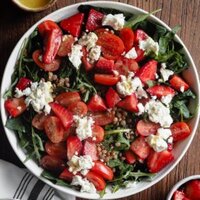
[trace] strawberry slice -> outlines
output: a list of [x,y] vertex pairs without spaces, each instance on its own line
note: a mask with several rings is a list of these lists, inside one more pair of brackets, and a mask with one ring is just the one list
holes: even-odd
[[114,117],[115,117],[113,113],[112,112],[108,112],[108,111],[106,112],[98,112],[92,113],[92,117],[96,125],[103,126],[107,125],[113,122]]
[[81,32],[81,27],[83,23],[84,17],[84,13],[78,13],[68,18],[63,20],[60,22],[60,26],[63,30],[68,32],[75,37],[79,37],[79,36]]
[[145,54],[144,50],[140,49],[137,45],[135,48],[137,54],[137,58],[135,60],[136,62],[140,62],[141,61],[145,58]]
[[88,141],[87,140],[84,142],[83,149],[83,155],[87,155],[91,156],[91,157],[93,161],[98,160],[97,151],[96,144],[94,142]]
[[88,32],[96,30],[97,28],[101,27],[102,23],[102,20],[104,16],[104,14],[95,10],[96,9],[91,8],[89,12],[88,18],[86,24],[86,30],[90,31]]
[[116,107],[115,106],[121,99],[116,91],[111,87],[110,87],[106,93],[105,97],[107,106],[110,108]]
[[88,52],[86,48],[84,46],[82,49],[83,54],[82,59],[83,64],[86,71],[90,71],[94,66],[94,64],[90,63],[88,59]]
[[23,77],[21,78],[20,79],[17,84],[16,87],[17,88],[20,90],[24,90],[25,89],[30,85],[31,81],[30,79]]
[[180,77],[176,75],[174,75],[169,81],[171,85],[175,90],[180,91],[181,89],[182,87],[184,92],[185,91],[189,89],[189,85]]
[[15,117],[16,117],[22,114],[26,109],[26,105],[23,97],[19,98],[11,98],[6,100],[4,104],[6,110],[9,114],[10,116]]
[[103,57],[100,57],[98,61],[95,66],[95,71],[96,71],[100,73],[111,74],[113,73],[114,65],[114,60],[109,60]]
[[103,85],[110,86],[116,85],[119,80],[119,76],[116,76],[108,74],[95,74],[94,77],[94,81],[99,84]]
[[155,80],[156,76],[157,68],[157,61],[153,60],[151,60],[149,61],[139,69],[140,70],[136,73],[136,77],[137,75],[141,80],[144,84],[145,83],[150,80]]
[[93,142],[98,143],[103,141],[105,133],[104,134],[104,130],[101,126],[95,125],[93,125],[92,130],[92,138],[88,138],[87,140]]
[[92,111],[93,112],[102,111],[106,111],[107,109],[103,99],[98,95],[96,93],[89,101],[88,106],[88,110]]
[[147,158],[149,156],[151,148],[150,147],[147,142],[146,142],[144,137],[141,136],[139,137],[135,140],[132,143],[130,148],[137,156],[143,160]]
[[158,96],[156,97],[160,98],[164,96],[170,95],[174,96],[175,94],[175,92],[171,87],[162,85],[155,85],[155,86],[148,88],[147,91],[151,96]]
[[130,150],[126,150],[128,151],[125,151],[124,155],[125,155],[126,160],[128,164],[134,164],[136,161],[136,157],[134,153]]
[[139,29],[138,28],[135,32],[135,42],[138,43],[140,42],[138,41],[145,40],[149,37],[143,30]]
[[52,103],[49,104],[51,108],[55,114],[61,121],[65,129],[67,129],[72,125],[73,121],[73,116],[71,112],[69,111],[64,107],[57,103],[52,102]]
[[185,193],[182,191],[177,191],[179,190],[175,191],[174,195],[173,196],[173,200],[188,200],[190,199],[186,198]]
[[200,180],[193,180],[189,182],[186,184],[185,192],[186,196],[187,197],[192,200],[199,200],[200,198]]
[[171,154],[173,153],[167,150],[160,152],[156,152],[152,150],[148,158],[147,163],[148,168],[151,173],[156,173],[160,171],[161,170],[172,161],[174,160],[174,156]]
[[82,143],[78,137],[76,136],[69,136],[67,139],[66,143],[67,151],[67,157],[69,161],[73,156],[77,154],[78,155],[80,155],[82,151],[83,147]]
[[73,178],[74,175],[70,172],[69,171],[66,167],[59,176],[59,178],[68,182],[71,182]]
[[127,96],[117,104],[117,106],[131,112],[138,112],[138,108],[137,106],[138,102],[137,98],[135,94],[131,94],[133,95]]

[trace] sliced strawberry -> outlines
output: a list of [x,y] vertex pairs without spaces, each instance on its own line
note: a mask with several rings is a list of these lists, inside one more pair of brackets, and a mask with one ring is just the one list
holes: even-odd
[[72,125],[73,121],[73,116],[71,112],[69,111],[64,107],[57,103],[52,102],[52,103],[49,104],[51,108],[55,114],[61,121],[65,129],[71,128],[69,127]]
[[114,60],[109,60],[103,57],[100,57],[95,66],[95,71],[96,71],[100,73],[111,74],[113,73],[114,65]]
[[110,180],[112,180],[114,175],[112,169],[104,164],[104,163],[100,161],[96,161],[95,160],[94,165],[91,170],[92,171],[98,174],[104,178],[106,180],[112,181]]
[[97,125],[93,125],[92,130],[92,138],[89,138],[88,140],[93,142],[96,143],[102,142],[104,138],[105,132],[104,134],[104,130],[101,126]]
[[60,26],[63,30],[68,32],[75,37],[79,37],[81,32],[81,28],[83,23],[84,17],[84,13],[78,13],[68,18],[63,20],[60,22]]
[[148,168],[151,173],[156,173],[163,169],[164,167],[174,160],[174,156],[173,156],[171,151],[166,150],[161,152],[156,152],[152,150],[148,158],[147,163]]
[[130,72],[137,72],[139,70],[139,66],[137,62],[133,59],[129,59],[124,57],[119,57],[117,61],[115,62],[114,69],[115,70],[121,75],[126,75],[126,77],[129,73]]
[[73,178],[74,175],[70,172],[69,171],[66,167],[59,176],[59,178],[68,182],[71,182]]
[[141,61],[145,58],[145,54],[144,50],[140,49],[137,45],[135,48],[137,54],[137,58],[135,60],[136,62],[140,62]]
[[83,149],[83,155],[87,155],[91,156],[91,157],[93,161],[98,160],[97,151],[96,144],[94,142],[88,141],[87,140],[84,142]]
[[84,102],[80,101],[76,102],[75,102],[71,104],[68,106],[68,110],[72,112],[74,115],[85,116],[87,114],[88,110],[87,106]]
[[53,143],[58,143],[62,141],[64,136],[64,128],[61,121],[58,117],[54,116],[48,116],[44,122],[44,129],[47,136],[49,140]]
[[82,49],[83,54],[82,59],[83,64],[86,71],[90,71],[94,66],[94,64],[89,62],[88,57],[88,52],[86,48],[84,46]]
[[106,185],[106,183],[102,177],[103,176],[101,176],[94,172],[90,171],[86,174],[86,177],[89,181],[93,183],[97,191],[100,191],[105,189]]
[[132,152],[134,151],[128,150],[126,152],[125,150],[124,156],[125,154],[126,162],[129,164],[134,164],[136,161],[136,157],[134,153]]
[[25,77],[24,77],[20,78],[20,79],[17,84],[16,87],[17,89],[18,87],[18,89],[23,91],[25,89],[30,85],[31,81],[31,80]]
[[172,133],[173,139],[174,142],[185,139],[186,138],[191,134],[191,132],[190,128],[187,123],[183,122],[177,122],[173,124],[172,124],[170,128]]
[[93,112],[102,111],[106,111],[107,109],[103,99],[98,95],[96,94],[89,100],[88,105],[88,110],[92,111]]
[[39,130],[43,130],[44,128],[44,123],[46,119],[46,118],[49,116],[44,113],[39,113],[35,115],[32,120],[32,126]]
[[119,35],[123,42],[125,47],[125,51],[127,52],[132,48],[134,43],[135,37],[133,30],[130,28],[124,28],[120,30],[120,34]]
[[149,155],[151,149],[150,147],[145,140],[145,138],[140,136],[141,137],[139,137],[132,142],[131,145],[130,149],[141,159],[143,160],[147,158]]
[[107,106],[110,108],[116,107],[115,106],[121,99],[116,91],[111,87],[110,87],[106,93],[105,97]]
[[139,29],[138,28],[135,32],[135,42],[138,43],[140,42],[138,41],[145,40],[149,37],[143,30]]
[[[179,190],[175,191],[174,195],[173,196],[173,200],[187,200],[187,199],[184,192],[182,191],[177,191]],[[188,200],[189,200],[189,199],[188,198]]]
[[200,200],[200,180],[193,180],[191,181],[186,184],[185,191],[186,197],[187,197],[192,200]]
[[104,16],[104,14],[100,12],[95,10],[96,9],[91,8],[89,12],[88,18],[86,24],[86,30],[90,31],[88,32],[96,30],[97,28],[101,27],[102,23],[102,20]]
[[61,57],[65,57],[66,56],[71,52],[71,48],[72,46],[75,41],[74,37],[71,35],[64,35],[63,34],[62,39],[57,55]]
[[77,92],[64,92],[60,94],[55,98],[55,102],[56,101],[63,106],[67,107],[72,103],[77,102],[81,100],[80,94]]
[[67,151],[67,157],[69,161],[73,156],[74,155],[80,155],[82,151],[83,147],[81,140],[76,136],[69,136],[67,139],[66,143]]
[[159,98],[163,98],[161,97],[169,95],[174,96],[175,94],[175,93],[174,89],[170,88],[172,87],[161,85],[155,85],[155,86],[148,88],[147,91],[151,96],[155,96]]
[[175,90],[180,91],[183,87],[183,91],[185,91],[189,89],[189,85],[180,77],[176,75],[173,75],[173,76],[169,81],[171,85]]
[[102,85],[111,86],[116,85],[119,80],[119,76],[110,75],[106,74],[95,74],[94,77],[95,82]]
[[157,130],[160,126],[157,124],[149,121],[139,120],[136,125],[136,129],[137,133],[141,135],[142,136],[147,136],[151,134],[156,134]]
[[23,97],[19,98],[11,98],[6,100],[4,104],[6,110],[9,114],[10,116],[15,117],[16,117],[22,114],[26,109],[27,108]]
[[117,104],[117,106],[131,112],[138,112],[138,108],[137,106],[138,102],[137,98],[135,94],[131,94],[133,95],[127,96]]
[[144,84],[145,83],[150,80],[155,80],[156,76],[157,68],[157,61],[153,60],[151,60],[149,61],[139,69],[140,70],[136,73],[136,77],[137,75],[141,80]]
[[105,112],[98,112],[92,113],[92,117],[96,125],[103,126],[107,125],[113,122],[115,116],[114,115],[112,112],[108,112],[109,111]]

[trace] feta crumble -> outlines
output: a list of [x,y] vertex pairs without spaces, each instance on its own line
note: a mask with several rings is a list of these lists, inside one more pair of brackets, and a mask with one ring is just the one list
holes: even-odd
[[71,160],[67,162],[67,163],[69,167],[69,171],[73,173],[74,175],[78,173],[76,172],[80,172],[82,175],[86,175],[88,173],[89,169],[90,169],[94,166],[94,162],[92,160],[91,156],[87,155],[82,156],[78,157],[79,156],[75,155],[71,158]]
[[87,34],[85,33],[78,41],[79,44],[83,46],[87,46],[86,47],[88,51],[92,48],[96,46],[96,43],[98,39],[98,37],[94,32],[90,32]]
[[46,82],[40,81],[39,83],[37,82],[32,82],[31,85],[24,90],[22,91],[17,88],[16,87],[15,94],[16,92],[15,97],[17,97],[18,98],[22,96],[26,96],[25,101],[26,106],[32,105],[33,109],[37,112],[39,113],[43,111],[46,113],[44,114],[49,114],[51,109],[49,105],[49,103],[53,101],[52,93],[53,91],[51,82]]
[[173,98],[173,95],[169,95],[171,94],[164,96],[161,97],[161,102],[163,103],[168,107]]
[[159,46],[157,42],[156,42],[150,37],[146,37],[148,38],[144,40],[140,40],[139,43],[139,48],[145,51],[146,54],[147,52],[147,54],[151,52],[154,52],[157,56],[159,51]]
[[89,182],[86,178],[82,178],[81,176],[77,175],[75,176],[74,176],[72,180],[71,185],[77,186],[81,186],[81,190],[80,190],[81,192],[96,193],[96,189],[93,183]]
[[167,69],[166,68],[166,63],[162,63],[161,66],[160,72],[164,82],[165,82],[170,79],[168,78],[175,73],[171,70]]
[[125,23],[125,16],[121,13],[122,14],[117,14],[113,15],[111,14],[105,15],[102,21],[102,25],[104,26],[108,26],[107,25],[112,27],[115,30],[119,30],[123,28]]
[[138,110],[139,110],[137,114],[138,115],[142,115],[144,113],[145,109],[142,103],[138,103],[137,106]]
[[145,108],[145,110],[148,114],[149,118],[149,120],[153,122],[158,123],[162,126],[160,127],[170,127],[171,123],[172,125],[173,120],[170,114],[170,110],[169,107],[164,106],[161,102],[157,100],[151,99],[150,101],[146,103]]
[[125,55],[125,57],[129,59],[134,59],[138,57],[136,56],[138,56],[136,52],[135,47],[134,47],[128,51]]
[[97,45],[97,46],[91,48],[88,55],[89,58],[91,63],[93,63],[99,59],[101,54],[101,47]]
[[184,93],[183,92],[185,91],[185,87],[183,86],[180,87],[180,92]]
[[168,141],[166,142],[171,144],[173,140],[172,133],[170,129],[159,128],[157,131],[157,134],[155,134],[162,138],[166,141]]
[[79,138],[81,141],[89,137],[92,137],[92,127],[94,123],[93,119],[90,117],[86,116],[82,118],[80,116],[76,115],[73,118],[76,124],[76,133]]
[[82,48],[82,46],[78,44],[74,45],[73,44],[71,51],[72,52],[68,54],[69,59],[75,68],[78,70],[80,65],[81,65],[82,62],[81,59],[83,55]]

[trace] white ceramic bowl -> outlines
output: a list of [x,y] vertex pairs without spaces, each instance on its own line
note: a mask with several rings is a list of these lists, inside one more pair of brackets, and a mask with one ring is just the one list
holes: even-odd
[[[147,13],[143,10],[133,6],[121,3],[116,2],[104,1],[98,1],[96,2],[89,2],[78,4],[71,5],[58,10],[45,17],[39,21],[28,30],[19,41],[15,47],[7,63],[2,81],[1,90],[1,98],[11,83],[10,77],[13,72],[19,51],[25,38],[26,38],[31,34],[38,24],[47,19],[51,19],[55,21],[59,21],[76,13],[79,5],[83,4],[87,4],[100,7],[114,8],[117,9],[135,14],[142,14]],[[121,189],[117,192],[112,194],[108,192],[102,199],[111,199],[120,198],[135,194],[144,190],[150,187],[155,184],[167,175],[177,164],[181,159],[186,152],[188,148],[191,143],[196,131],[199,118],[197,114],[189,123],[190,127],[192,127],[192,134],[186,139],[180,143],[177,143],[176,147],[174,151],[175,160],[161,171],[157,174],[151,182],[144,181],[137,184],[133,188],[129,188]],[[100,195],[94,194],[82,193],[77,191],[70,188],[60,186],[56,185],[44,178],[40,177],[42,170],[33,160],[29,160],[23,164],[36,176],[38,177],[46,183],[58,190],[69,194],[84,198],[94,199],[98,199]],[[200,90],[198,76],[196,68],[190,54],[185,46],[178,36],[176,36],[176,40],[183,45],[185,54],[189,64],[190,68],[184,73],[184,77],[190,85],[197,95],[197,105],[199,102],[199,92]],[[12,147],[19,158],[22,162],[25,160],[26,156],[22,149],[18,145],[17,139],[14,133],[10,129],[5,128],[5,132]],[[1,99],[1,116],[4,125],[6,122],[7,116],[4,107],[4,99]],[[149,19],[158,23],[170,30],[170,28],[163,22],[154,16],[150,16]],[[199,114],[199,107],[198,112]]]
[[193,175],[188,177],[187,177],[181,180],[174,185],[170,191],[168,195],[166,200],[172,200],[173,195],[175,192],[177,190],[184,184],[192,180],[194,180],[199,179],[200,181],[200,175]]

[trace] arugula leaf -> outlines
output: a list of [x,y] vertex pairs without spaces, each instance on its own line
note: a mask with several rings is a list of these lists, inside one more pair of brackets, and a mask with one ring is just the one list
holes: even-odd
[[8,118],[6,122],[6,125],[5,125],[8,129],[21,132],[25,133],[27,131],[27,127],[23,122],[22,118],[21,117],[17,117],[15,118]]

